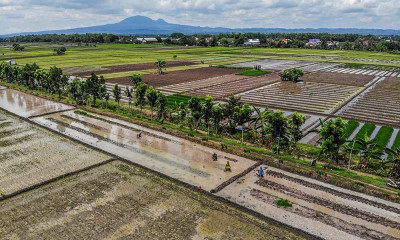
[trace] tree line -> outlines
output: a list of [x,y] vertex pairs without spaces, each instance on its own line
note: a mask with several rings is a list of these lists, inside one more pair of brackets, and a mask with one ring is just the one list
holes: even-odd
[[[301,127],[306,120],[305,116],[296,112],[292,113],[290,117],[280,110],[270,111],[267,106],[263,109],[243,103],[239,96],[232,95],[227,98],[226,103],[216,103],[210,95],[204,98],[192,97],[186,102],[182,101],[171,103],[166,95],[149,85],[143,82],[141,76],[136,74],[131,76],[132,87],[122,88],[116,83],[111,91],[107,91],[104,77],[92,73],[88,79],[74,79],[70,80],[69,76],[63,74],[62,69],[52,66],[49,71],[42,70],[35,63],[22,66],[12,66],[6,63],[0,63],[0,80],[24,86],[32,90],[37,90],[52,94],[57,94],[59,98],[66,96],[73,100],[77,105],[90,105],[105,108],[112,110],[123,111],[127,107],[119,105],[124,94],[128,100],[128,112],[132,115],[134,105],[140,110],[140,117],[143,117],[145,108],[152,121],[157,119],[161,124],[165,121],[187,127],[194,131],[204,131],[210,134],[229,136],[238,136],[242,142],[247,141],[267,148],[278,154],[284,151],[290,154],[296,149],[298,141],[303,137]],[[341,118],[321,123],[321,129],[317,131],[321,138],[320,149],[318,159],[330,159],[329,166],[333,162],[346,164],[350,167],[352,156],[359,155],[358,167],[362,169],[382,170],[387,174],[396,178],[400,177],[400,147],[396,149],[386,149],[378,145],[366,136],[349,144],[344,134],[348,123]],[[380,161],[377,166],[372,160],[378,160],[385,151],[390,157],[388,161]],[[388,163],[391,167],[390,171],[385,167]],[[155,65],[159,65],[159,60]]]
[[[156,39],[165,44],[199,46],[206,46],[210,47],[219,46],[242,46],[249,39],[260,39],[260,47],[271,48],[305,48],[332,49],[355,50],[391,52],[400,52],[400,36],[381,36],[371,35],[349,34],[308,33],[223,33],[215,35],[209,34],[201,34],[187,35],[180,33],[174,33],[166,37],[162,42],[159,35]],[[29,42],[51,42],[55,43],[59,42],[70,43],[94,43],[141,43],[135,36],[127,36],[108,34],[86,33],[88,34],[56,34],[28,35],[0,38],[0,42],[12,42],[16,43]],[[307,46],[308,39],[320,39],[321,43],[315,46]],[[340,45],[327,45],[332,41],[340,42]],[[368,42],[363,41],[368,40]]]

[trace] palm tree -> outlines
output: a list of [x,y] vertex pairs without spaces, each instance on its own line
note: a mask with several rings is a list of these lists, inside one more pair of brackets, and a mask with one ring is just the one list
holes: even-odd
[[370,138],[366,133],[363,138],[360,138],[356,140],[356,144],[358,145],[359,153],[359,154],[361,158],[360,165],[367,168],[371,159],[380,159],[380,158],[382,154],[383,153],[381,148],[375,141],[370,139]]
[[156,67],[159,74],[164,74],[166,69],[165,70],[166,65],[166,61],[161,59],[158,59],[155,63],[155,67]]
[[391,163],[392,163],[392,167],[390,171],[390,175],[395,179],[399,179],[400,177],[400,146],[397,147],[393,149],[387,148],[385,148],[385,152],[390,156],[389,160],[388,160],[382,163],[385,165]]

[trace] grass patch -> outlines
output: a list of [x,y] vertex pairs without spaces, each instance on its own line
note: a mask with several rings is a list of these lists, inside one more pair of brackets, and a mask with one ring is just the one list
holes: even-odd
[[396,149],[394,148],[400,147],[400,132],[399,132],[396,137],[396,138],[392,147],[392,149]]
[[384,126],[382,127],[381,127],[377,134],[375,138],[375,142],[380,146],[382,147],[386,147],[387,143],[388,143],[392,134],[394,130],[392,127]]
[[79,115],[88,116],[88,113],[84,111],[77,109],[79,110],[75,110],[74,113]]
[[168,96],[167,97],[167,101],[168,99],[167,105],[170,107],[172,107],[176,105],[174,104],[178,105],[182,102],[187,105],[190,99],[194,97],[193,96],[180,94],[176,94]]
[[279,199],[274,202],[277,206],[279,206],[285,208],[292,207],[292,203],[286,199]]
[[261,70],[260,70],[251,69],[247,70],[238,74],[238,75],[249,76],[258,76],[265,75],[271,73],[271,71]]
[[[377,126],[371,123],[365,123],[358,133],[357,134],[354,139],[356,139],[355,140],[364,138],[365,134],[368,136],[371,136],[372,133],[376,127]],[[356,149],[358,149],[360,147],[359,144],[356,143],[354,147]]]
[[350,136],[359,125],[360,123],[356,121],[352,120],[351,120],[347,122],[348,124],[345,130],[344,136],[345,134],[345,136],[347,140]]

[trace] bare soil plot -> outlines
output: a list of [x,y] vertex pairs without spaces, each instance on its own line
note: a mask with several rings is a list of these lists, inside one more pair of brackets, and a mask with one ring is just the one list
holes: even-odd
[[[169,72],[166,74],[161,75],[159,74],[154,74],[142,75],[143,81],[155,87],[167,86],[168,85],[181,83],[204,79],[226,75],[233,74],[237,74],[243,70],[236,69],[207,67],[206,68],[202,68],[186,70],[177,71]],[[129,77],[121,77],[115,78],[106,79],[107,82],[124,84],[127,85],[132,85]]]
[[[400,205],[362,194],[323,183],[273,168],[268,168],[266,176],[262,178],[257,177],[253,171],[241,179],[223,189],[218,195],[222,196],[246,207],[250,207],[263,214],[326,239],[396,239],[400,237],[400,224],[398,220],[398,215],[400,211]],[[280,207],[274,202],[279,199],[286,199],[292,203],[292,207],[284,208]]]
[[343,108],[338,114],[338,115],[352,119],[362,121],[378,123],[384,125],[400,127],[400,78],[386,78],[378,82],[369,89],[362,95]]
[[[102,67],[98,69],[92,69],[91,71],[75,72],[71,72],[73,75],[82,77],[91,75],[91,73],[94,73],[98,75],[112,73],[119,72],[138,71],[142,70],[155,69],[154,63],[143,63],[139,64],[127,64],[123,65],[107,66]],[[170,67],[187,66],[196,64],[195,62],[191,61],[168,61],[166,67]]]
[[296,83],[292,82],[281,82],[283,81],[240,94],[243,102],[254,105],[261,106],[266,106],[274,108],[318,113],[322,113],[329,114],[347,100],[359,92],[362,88],[354,86],[307,82],[300,82]]
[[[195,186],[200,186],[205,190],[210,191],[236,175],[244,171],[255,164],[254,161],[195,144],[189,141],[123,121],[98,115],[82,116],[76,114],[72,111],[62,113],[49,115],[43,117],[35,118],[34,121],[57,131],[61,133],[138,164],[162,173],[179,180]],[[228,160],[231,164],[232,172],[224,172],[225,165]],[[212,161],[212,155],[214,152],[218,154],[218,161]],[[138,138],[137,134],[142,131],[142,137]]]
[[71,109],[73,109],[73,107],[34,96],[14,90],[10,89],[0,90],[0,107],[19,116],[24,117],[30,117],[43,114]]
[[230,65],[230,66],[241,67],[251,67],[251,68],[256,65],[260,65],[262,69],[267,69],[284,70],[292,68],[301,68],[306,71],[316,71],[330,67],[332,67],[340,64],[335,63],[325,63],[308,61],[286,60],[266,59],[262,59],[264,60],[260,60],[240,63]]
[[216,99],[221,100],[230,95],[239,93],[247,91],[267,85],[273,83],[280,81],[280,78],[278,74],[268,74],[263,76],[240,79],[236,81],[224,83],[203,88],[187,92],[184,94],[199,96],[203,97],[207,95],[211,95]]
[[158,88],[160,91],[164,92],[179,93],[183,93],[193,91],[199,89],[206,88],[226,83],[235,82],[239,81],[238,80],[246,79],[249,77],[240,75],[230,74],[232,75],[227,75],[216,77],[205,79],[187,82],[176,84],[166,86]]
[[8,195],[17,191],[45,181],[104,161],[110,159],[111,157],[88,148],[49,132],[22,120],[0,111],[0,189],[0,193]]
[[0,85],[0,90],[4,90],[8,88],[5,87]]
[[260,220],[205,195],[149,173],[135,167],[116,161],[66,178],[18,196],[0,203],[0,231],[4,239],[155,239],[305,239],[290,231]]
[[305,81],[306,82],[310,82],[327,83],[344,85],[359,86],[361,87],[364,86],[370,82],[374,79],[374,76],[372,76],[366,75],[368,76],[353,74],[338,73],[326,72],[314,72],[305,75],[301,79]]

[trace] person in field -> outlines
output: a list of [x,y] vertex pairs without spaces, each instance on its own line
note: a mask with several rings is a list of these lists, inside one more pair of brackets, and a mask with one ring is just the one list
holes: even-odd
[[257,176],[260,177],[264,177],[264,170],[262,168],[261,166],[257,172]]
[[225,170],[223,171],[228,172],[232,172],[231,167],[229,162],[228,160],[225,166]]

